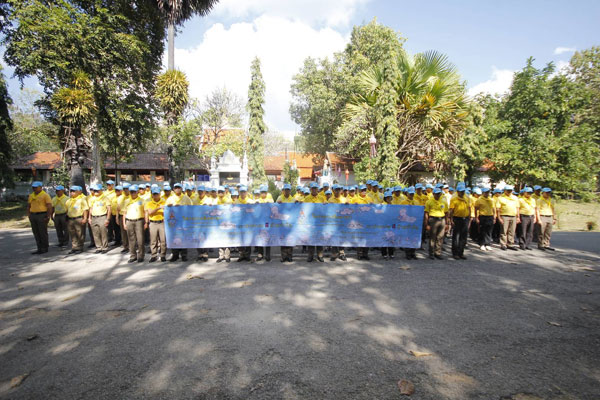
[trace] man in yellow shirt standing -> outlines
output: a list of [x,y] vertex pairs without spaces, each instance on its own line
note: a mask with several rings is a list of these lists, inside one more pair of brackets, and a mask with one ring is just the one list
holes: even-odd
[[453,229],[452,236],[452,253],[454,259],[467,259],[464,255],[464,250],[466,246],[468,235],[468,231],[471,212],[470,198],[466,196],[466,186],[462,183],[457,184],[457,195],[452,197],[449,207],[449,219]]
[[[335,184],[332,186],[333,190],[333,195],[328,199],[328,203],[335,204],[346,204],[347,202],[345,198],[341,195],[342,191],[342,186]],[[331,254],[330,261],[334,261],[338,258],[343,261],[346,261],[345,251],[343,247],[337,246],[331,246]]]
[[29,196],[28,201],[27,212],[36,243],[37,247],[37,251],[31,253],[36,255],[47,253],[49,248],[47,226],[53,212],[52,201],[50,197],[42,188],[42,182],[38,181],[34,181],[32,184],[32,192]]
[[130,198],[130,193],[129,188],[132,186],[127,181],[122,184],[123,191],[121,195],[117,199],[117,203],[118,215],[117,222],[119,226],[121,235],[121,240],[123,248],[120,253],[125,253],[129,252],[129,239],[128,234],[126,230],[126,226],[123,222],[124,217],[126,212],[125,206],[125,202]]
[[160,249],[160,260],[165,263],[167,249],[164,222],[164,209],[165,203],[164,199],[161,199],[159,187],[155,187],[150,189],[152,198],[144,204],[145,214],[145,229],[149,229],[150,240],[151,257],[149,261],[150,263],[157,261],[159,247]]
[[514,246],[514,237],[517,223],[519,222],[519,200],[513,193],[514,188],[511,184],[504,187],[504,194],[503,194],[497,198],[497,206],[498,220],[501,224],[500,241],[501,249],[504,250],[508,249],[517,250]]
[[90,210],[90,215],[89,223],[92,229],[92,233],[94,237],[94,242],[96,245],[96,253],[102,253],[104,254],[108,252],[108,228],[111,212],[111,207],[109,202],[102,192],[102,184],[97,184],[92,186],[93,195],[88,202]]
[[[303,200],[303,203],[324,203],[320,195],[319,197],[319,190],[317,182],[311,182],[309,186],[310,190],[310,194],[306,195]],[[312,262],[314,258],[314,254],[316,249],[317,255],[317,261],[324,262],[323,255],[323,246],[307,246],[308,254],[307,258],[307,262]]]
[[[165,199],[165,206],[178,206],[193,205],[191,200],[183,191],[182,185],[179,183],[175,183],[173,186],[173,193]],[[174,262],[178,260],[180,256],[183,262],[187,261],[187,257],[188,253],[187,249],[171,249],[171,256],[168,262]],[[165,194],[171,190],[170,186],[164,187]]]
[[86,197],[82,193],[82,187],[78,186],[70,186],[70,198],[66,201],[69,235],[71,239],[72,247],[68,254],[77,254],[82,252],[84,243],[85,233],[85,228],[87,224],[89,213],[89,208]]
[[530,246],[533,239],[534,227],[539,219],[536,201],[532,196],[533,190],[531,187],[525,187],[523,194],[519,199],[520,218],[521,222],[520,224],[521,230],[519,237],[519,247],[523,250],[533,250]]
[[53,219],[58,239],[58,247],[66,247],[68,243],[68,230],[66,202],[68,199],[64,192],[64,186],[59,185],[55,187],[56,195],[52,199]]
[[446,226],[446,220],[448,216],[448,206],[440,188],[435,188],[432,192],[433,197],[426,202],[425,207],[425,212],[424,216],[426,229],[429,233],[429,258],[434,259],[436,258],[442,260],[443,258],[441,254]]
[[[415,190],[416,189],[412,186],[404,189],[405,195],[404,199],[400,202],[400,205],[417,205],[414,200]],[[416,253],[416,249],[412,248],[405,248],[405,255],[407,260],[413,259],[417,259]]]
[[111,223],[114,229],[113,234],[114,242],[113,244],[116,248],[122,245],[121,231],[119,224],[118,201],[121,195],[123,190],[122,186],[116,185],[114,191],[114,195],[111,200],[111,222],[109,225],[109,242],[110,240],[110,229]]
[[[297,201],[295,197],[291,195],[291,184],[287,183],[283,185],[283,190],[282,194],[278,197],[276,202],[280,204],[287,203],[296,203]],[[281,256],[281,262],[292,262],[293,254],[293,246],[280,246]]]
[[475,203],[475,219],[479,226],[479,238],[478,242],[482,251],[487,251],[491,250],[492,234],[492,230],[496,220],[496,211],[495,202],[490,195],[490,188],[483,187],[482,189],[482,196],[477,199]]
[[546,187],[541,190],[542,196],[537,202],[538,211],[540,218],[539,217],[540,232],[538,240],[538,249],[543,251],[548,250],[554,251],[555,249],[549,246],[553,227],[557,221],[555,210],[554,201],[551,196],[552,192],[550,188]]
[[[351,204],[370,204],[373,202],[371,197],[369,195],[367,190],[367,186],[363,184],[358,186],[358,194],[352,197]],[[357,259],[360,260],[364,259],[365,261],[370,259],[368,254],[369,248],[367,247],[357,247]]]
[[144,200],[138,196],[138,185],[132,185],[129,187],[130,197],[124,201],[125,214],[123,217],[122,222],[125,227],[128,237],[130,257],[128,263],[138,262],[140,263],[144,261],[145,252],[144,239],[144,222],[145,217],[144,204]]
[[[273,203],[272,197],[268,191],[268,185],[260,185],[259,192],[260,190],[259,197],[255,201],[255,203]],[[271,246],[265,246],[263,247],[255,247],[255,251],[257,251],[256,261],[260,261],[264,259],[266,261],[270,261],[271,257],[270,255],[271,251]]]

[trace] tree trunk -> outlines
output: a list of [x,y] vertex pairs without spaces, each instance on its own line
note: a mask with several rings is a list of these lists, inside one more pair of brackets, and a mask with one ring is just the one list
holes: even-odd
[[174,39],[175,33],[174,24],[170,22],[168,25],[168,70],[174,70]]
[[90,180],[90,184],[102,183],[102,175],[101,171],[102,169],[100,153],[98,135],[95,129],[92,133],[92,164]]

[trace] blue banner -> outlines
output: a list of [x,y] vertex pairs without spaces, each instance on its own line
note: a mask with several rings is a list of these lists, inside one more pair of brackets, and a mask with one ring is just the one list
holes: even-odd
[[383,205],[369,204],[363,205],[304,203],[292,203],[286,204],[268,203],[262,204],[208,206],[181,206],[165,207],[164,213],[167,248],[205,248],[255,246],[286,246],[309,245],[355,247],[390,247],[419,248],[421,244],[421,235],[423,224],[424,206]]

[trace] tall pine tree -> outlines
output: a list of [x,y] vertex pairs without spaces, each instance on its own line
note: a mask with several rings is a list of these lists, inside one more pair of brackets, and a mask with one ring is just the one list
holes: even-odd
[[264,168],[264,147],[263,136],[266,130],[266,126],[263,119],[264,111],[263,107],[265,90],[265,85],[260,68],[260,60],[256,56],[251,65],[251,82],[249,87],[247,108],[249,115],[249,134],[248,139],[249,161],[249,166],[252,171],[252,175],[254,183],[262,183],[266,182],[266,176]]

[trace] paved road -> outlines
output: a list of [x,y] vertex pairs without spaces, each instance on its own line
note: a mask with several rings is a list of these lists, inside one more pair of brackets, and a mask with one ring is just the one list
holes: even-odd
[[[57,249],[42,257],[29,255],[33,241],[29,230],[2,230],[0,234],[0,397],[13,399],[60,398],[108,399],[121,398],[269,399],[401,399],[396,383],[405,378],[416,386],[411,399],[516,399],[525,394],[545,399],[597,399],[600,392],[600,259],[598,234],[558,234],[552,244],[565,249],[557,253],[468,251],[468,261],[384,261],[378,256],[369,261],[279,264],[218,263],[126,264],[127,256],[114,251],[103,257],[88,253],[69,258]],[[11,388],[11,378],[28,374],[19,386]],[[432,353],[428,356],[416,357],[409,351]]]

